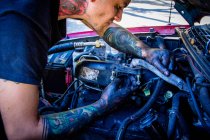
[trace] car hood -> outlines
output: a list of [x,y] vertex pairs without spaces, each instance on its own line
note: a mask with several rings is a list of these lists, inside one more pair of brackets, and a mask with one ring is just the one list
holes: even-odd
[[175,1],[175,5],[174,6],[176,10],[180,13],[191,26],[194,25],[195,22],[200,22],[201,18],[205,16],[210,15],[210,0],[173,0]]

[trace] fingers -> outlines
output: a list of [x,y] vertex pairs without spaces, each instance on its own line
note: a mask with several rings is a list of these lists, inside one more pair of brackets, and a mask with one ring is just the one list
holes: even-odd
[[165,68],[168,64],[169,60],[168,59],[164,59],[163,57],[162,63]]
[[169,60],[169,52],[165,50],[157,50],[153,52],[155,54],[152,60],[152,64],[157,68],[161,71],[160,72],[167,76],[169,76],[169,72],[167,68],[166,67],[168,66]]
[[131,86],[131,82],[128,76],[123,76],[116,78],[107,86],[107,90],[117,91],[116,90],[118,89]]
[[169,60],[169,52],[165,51],[164,50],[161,60],[162,58],[162,63],[165,67],[168,66]]
[[120,84],[121,83],[121,79],[120,78],[116,78],[110,83],[116,86]]
[[119,78],[115,78],[106,88],[105,91],[115,91],[118,87],[120,85],[121,81]]
[[124,78],[120,80],[122,80],[121,88],[124,88],[129,87],[130,84],[130,80],[128,78]]
[[117,78],[121,81],[118,83],[118,88],[121,88],[128,87],[130,84],[131,83],[129,77],[124,75],[125,76],[121,76]]
[[129,93],[137,89],[138,87],[136,79],[134,76],[129,75],[128,77],[127,75],[127,78],[122,79],[123,83],[121,87],[122,90],[126,90],[127,93]]
[[161,71],[164,75],[168,76],[169,75],[169,71],[165,68],[166,67],[161,64],[161,63],[158,59],[154,59],[152,63],[153,63],[153,65]]

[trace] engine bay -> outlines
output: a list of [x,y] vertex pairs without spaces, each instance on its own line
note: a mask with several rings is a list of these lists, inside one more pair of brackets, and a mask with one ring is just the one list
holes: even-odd
[[[209,139],[210,137],[210,49],[210,25],[201,25],[187,28],[183,27],[176,27],[174,34],[161,34],[151,27],[148,32],[142,32],[134,33],[137,37],[149,46],[155,48],[163,48],[169,50],[172,56],[171,63],[169,67],[170,73],[168,77],[164,75],[157,69],[143,59],[135,58],[134,56],[120,52],[114,49],[97,36],[86,37],[82,38],[66,38],[60,41],[49,50],[48,60],[45,75],[41,89],[39,113],[44,114],[54,113],[72,109],[90,104],[98,100],[105,87],[114,79],[121,76],[134,76],[139,86],[137,91],[134,92],[120,107],[106,115],[98,119],[71,137],[77,139],[87,139],[96,140],[113,139],[120,140],[124,139],[129,140],[140,139],[145,140],[158,139],[156,140],[169,139],[179,140],[182,139]],[[139,63],[139,66],[133,68],[133,63]]]

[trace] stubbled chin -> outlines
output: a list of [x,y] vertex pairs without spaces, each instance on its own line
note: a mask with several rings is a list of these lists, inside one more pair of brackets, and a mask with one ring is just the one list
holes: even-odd
[[107,29],[113,22],[111,21],[109,22],[104,23],[106,24],[96,25],[95,23],[94,28],[94,29],[101,37]]

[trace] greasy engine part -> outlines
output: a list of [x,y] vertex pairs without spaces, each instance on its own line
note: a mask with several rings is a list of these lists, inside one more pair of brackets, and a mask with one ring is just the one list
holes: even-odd
[[94,60],[83,60],[85,61],[80,61],[75,69],[75,76],[76,78],[85,82],[88,84],[89,83],[96,84],[102,86],[106,86],[115,78],[121,75],[134,75],[137,79],[138,84],[140,84],[141,69],[139,68],[132,68],[111,62],[102,61]]
[[[104,88],[115,78],[121,75],[130,75],[135,76],[139,84],[139,89],[129,96],[123,104],[115,110],[95,120],[82,131],[79,132],[75,135],[70,137],[70,139],[98,140],[111,139],[115,139],[119,130],[120,132],[120,126],[127,126],[122,122],[126,122],[126,118],[133,119],[127,127],[121,134],[123,134],[125,140],[134,140],[139,139],[143,140],[162,139],[170,139],[174,140],[181,139],[204,139],[206,135],[210,140],[210,136],[207,132],[203,124],[209,126],[209,86],[210,88],[209,80],[203,75],[207,75],[203,71],[199,70],[198,64],[194,62],[193,56],[187,48],[182,38],[177,34],[170,35],[146,34],[141,33],[136,35],[148,45],[155,48],[158,45],[161,38],[161,43],[164,43],[164,49],[168,49],[174,56],[174,69],[171,70],[171,75],[168,77],[162,74],[155,68],[145,61],[141,59],[139,67],[131,67],[132,63],[136,58],[134,56],[122,53],[111,49],[111,47],[105,44],[104,48],[88,47],[75,51],[66,56],[66,52],[60,54],[59,58],[54,54],[50,57],[52,61],[48,62],[54,65],[49,65],[48,69],[56,69],[58,65],[60,68],[69,67],[72,69],[72,73],[74,80],[66,90],[63,96],[54,101],[51,102],[52,108],[59,109],[63,111],[91,104],[99,99]],[[194,51],[199,54],[201,52],[203,53],[207,60],[205,64],[209,61],[209,47],[206,45],[209,33],[205,31],[204,42],[201,41],[201,34],[196,34],[192,37],[191,41]],[[158,79],[163,79],[164,83],[154,95]],[[184,80],[189,76],[188,85],[190,81],[190,84],[191,91]],[[61,63],[64,58],[67,60],[72,60],[67,63],[61,65]],[[188,29],[178,29],[187,34]],[[85,41],[95,42],[96,41],[88,38]],[[202,27],[202,31],[207,28]],[[85,40],[76,40],[79,42]],[[48,110],[40,110],[44,112]],[[135,119],[132,118],[133,114]],[[101,58],[98,60],[95,58]],[[57,86],[62,86],[58,84]]]
[[133,59],[131,63],[131,65],[137,65],[132,63],[138,63],[138,65],[143,67],[151,71],[164,80],[173,85],[177,87],[181,90],[188,92],[189,91],[185,82],[180,78],[172,73],[171,72],[169,76],[166,76],[160,72],[157,68],[145,61],[141,59]]
[[182,39],[184,44],[190,55],[193,59],[201,72],[203,73],[205,78],[209,81],[210,81],[210,23],[209,25],[195,26],[185,30],[186,29],[181,29],[177,28],[177,31]]
[[127,128],[130,123],[135,121],[139,118],[140,118],[147,112],[148,112],[151,107],[155,102],[157,98],[159,93],[160,93],[161,87],[163,86],[164,82],[162,79],[160,80],[159,80],[155,88],[154,92],[147,102],[140,110],[128,117],[124,119],[122,123],[119,128],[116,138],[116,140],[122,140],[124,135]]

